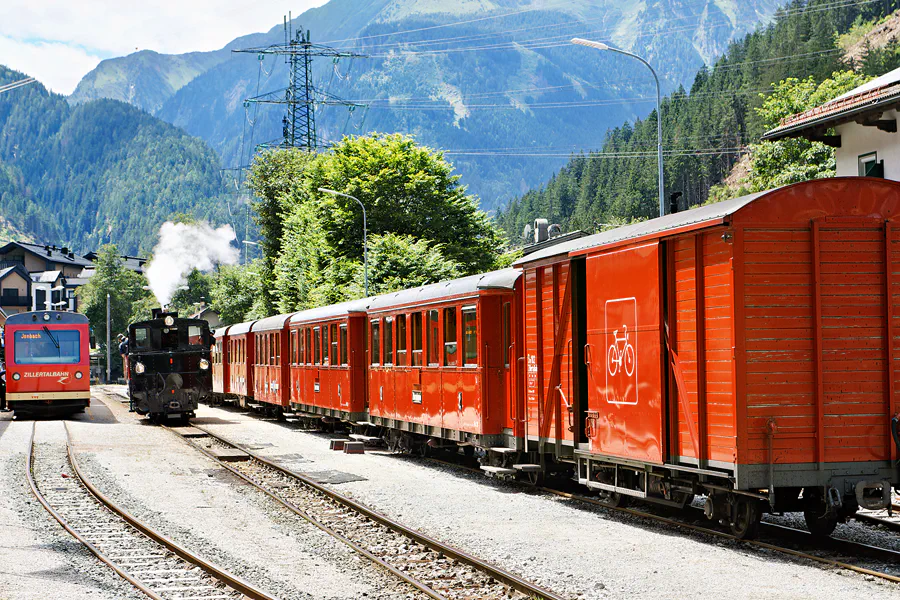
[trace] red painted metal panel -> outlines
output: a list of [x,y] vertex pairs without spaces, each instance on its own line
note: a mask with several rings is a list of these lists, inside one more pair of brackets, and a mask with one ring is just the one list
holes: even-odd
[[592,422],[590,440],[592,452],[656,463],[663,463],[663,404],[661,394],[662,378],[660,260],[658,243],[654,242],[588,256],[586,266],[587,287],[590,291],[587,297],[587,339],[590,364],[588,402]]

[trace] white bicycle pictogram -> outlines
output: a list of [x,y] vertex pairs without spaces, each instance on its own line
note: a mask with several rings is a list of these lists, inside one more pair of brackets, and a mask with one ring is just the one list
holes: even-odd
[[[610,376],[615,376],[623,367],[627,376],[632,376],[635,368],[635,351],[633,346],[629,340],[629,334],[627,330],[627,325],[623,325],[623,329],[624,333],[622,337],[618,337],[618,329],[613,331],[614,343],[610,345],[607,356],[607,365]],[[618,349],[621,342],[623,345],[621,350]]]

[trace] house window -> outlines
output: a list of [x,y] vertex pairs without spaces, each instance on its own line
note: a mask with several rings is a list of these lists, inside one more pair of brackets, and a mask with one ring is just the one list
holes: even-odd
[[862,177],[873,177],[884,178],[884,160],[878,161],[877,156],[877,152],[873,152],[858,156],[858,174]]

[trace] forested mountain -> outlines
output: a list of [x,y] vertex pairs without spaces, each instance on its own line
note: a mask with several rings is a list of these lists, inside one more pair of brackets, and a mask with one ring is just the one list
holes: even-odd
[[[596,37],[639,52],[658,66],[665,88],[670,91],[691,80],[699,67],[719,56],[729,43],[768,19],[783,0],[659,0],[652,2],[624,2],[617,0],[462,0],[454,2],[403,0],[333,0],[294,19],[293,27],[311,31],[312,41],[366,54],[368,58],[337,61],[322,58],[314,63],[315,83],[323,90],[368,106],[354,110],[320,104],[316,112],[320,138],[334,142],[343,135],[374,131],[410,133],[422,143],[445,150],[472,191],[480,195],[484,208],[491,209],[546,181],[564,162],[568,152],[597,147],[606,129],[650,112],[654,90],[650,74],[630,59],[570,45],[572,36]],[[246,54],[230,54],[230,49],[284,42],[280,24],[267,33],[237,39],[224,48],[228,57],[201,68],[195,55],[176,78],[175,58],[145,52],[103,63],[80,84],[73,100],[106,96],[129,101],[207,141],[218,152],[225,166],[246,164],[255,145],[281,137],[283,107],[245,106],[245,98],[282,88],[288,80],[284,59]],[[193,70],[206,68],[187,83],[180,85]],[[542,151],[550,156],[520,156]]]
[[[65,245],[83,252],[114,241],[124,253],[135,254],[152,248],[159,225],[174,213],[188,213],[222,223],[226,220],[226,206],[220,200],[223,190],[219,160],[213,151],[202,141],[126,103],[112,100],[89,101],[72,108],[64,96],[53,94],[40,84],[33,84],[0,95],[0,233],[33,238],[37,241]],[[0,85],[26,77],[22,74],[0,66]]]
[[[725,55],[710,68],[700,70],[689,90],[680,89],[666,98],[662,106],[665,156],[666,197],[673,192],[682,192],[680,208],[707,202],[711,187],[722,182],[746,147],[764,132],[763,120],[755,111],[762,103],[761,95],[772,91],[772,85],[789,77],[822,81],[837,71],[848,69],[838,36],[899,9],[898,0],[871,2],[836,2],[832,0],[795,0],[779,12],[774,22],[731,44]],[[647,119],[624,123],[608,133],[600,151],[576,155],[545,186],[522,195],[499,213],[498,220],[512,238],[518,240],[525,225],[537,217],[545,217],[570,229],[594,230],[599,226],[658,216],[656,147],[657,127],[655,110]],[[868,74],[877,75],[900,65],[897,42],[868,54],[856,67]]]

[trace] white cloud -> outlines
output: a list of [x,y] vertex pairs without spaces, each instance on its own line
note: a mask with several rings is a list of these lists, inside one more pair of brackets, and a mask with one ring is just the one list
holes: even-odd
[[0,63],[30,73],[60,92],[70,92],[76,82],[96,64],[98,58],[107,58],[147,49],[163,53],[178,53],[214,50],[222,47],[236,37],[269,29],[282,22],[282,16],[291,11],[296,16],[308,9],[325,4],[326,0],[160,0],[153,1],[122,0],[3,0],[0,4]]
[[72,92],[82,77],[99,63],[101,58],[80,48],[59,43],[43,42],[27,43],[8,38],[0,37],[0,63],[34,77],[57,93],[68,94]]

